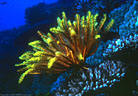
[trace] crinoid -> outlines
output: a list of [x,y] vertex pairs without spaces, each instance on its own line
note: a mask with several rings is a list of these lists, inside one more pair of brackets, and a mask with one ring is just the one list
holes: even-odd
[[86,17],[84,16],[80,17],[79,14],[76,14],[75,21],[71,22],[72,21],[68,20],[64,12],[62,12],[62,19],[58,17],[57,20],[58,26],[56,27],[51,28],[49,33],[46,36],[45,34],[38,31],[38,33],[44,41],[37,40],[29,43],[28,45],[33,47],[32,51],[28,51],[19,57],[20,60],[23,60],[23,62],[19,64],[15,64],[15,66],[25,66],[17,71],[24,71],[24,73],[20,76],[19,81],[19,83],[21,83],[26,75],[29,74],[40,74],[43,70],[43,72],[54,73],[60,73],[66,71],[71,68],[74,69],[89,69],[84,65],[86,65],[85,61],[87,57],[93,55],[96,51],[97,50],[100,36],[101,29],[104,32],[109,31],[109,30],[112,26],[114,22],[113,18],[109,23],[108,23],[106,27],[102,28],[106,20],[106,13],[98,24],[97,20],[98,14],[92,15],[90,11],[88,11],[88,13]]

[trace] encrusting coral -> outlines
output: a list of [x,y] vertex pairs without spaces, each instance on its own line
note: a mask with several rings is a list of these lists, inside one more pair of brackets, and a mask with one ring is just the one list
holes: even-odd
[[29,43],[28,45],[33,47],[32,51],[28,51],[23,54],[18,59],[23,60],[23,62],[19,64],[15,64],[15,66],[25,66],[17,71],[21,72],[19,71],[24,71],[20,77],[18,83],[21,83],[26,75],[29,74],[40,74],[41,72],[54,73],[60,73],[66,71],[71,68],[76,69],[88,69],[85,62],[86,58],[87,57],[93,55],[96,51],[98,47],[100,35],[101,30],[103,32],[109,31],[109,30],[112,26],[114,22],[113,18],[109,23],[108,23],[106,27],[102,28],[106,20],[106,13],[98,24],[97,20],[98,14],[92,15],[90,11],[88,11],[88,13],[86,17],[84,16],[80,17],[79,14],[76,14],[75,21],[71,22],[72,21],[68,20],[64,12],[62,12],[62,19],[58,17],[57,20],[58,26],[56,27],[51,28],[49,33],[46,36],[45,34],[38,31],[38,33],[44,41],[37,40]]

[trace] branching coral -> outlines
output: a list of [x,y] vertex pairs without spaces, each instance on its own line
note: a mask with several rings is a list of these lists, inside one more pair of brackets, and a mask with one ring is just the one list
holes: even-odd
[[88,70],[81,70],[75,73],[72,73],[70,77],[69,75],[69,79],[66,78],[66,80],[61,82],[62,84],[55,89],[55,84],[53,90],[51,90],[52,96],[67,96],[65,95],[72,96],[98,96],[96,95],[96,91],[97,91],[104,88],[113,87],[114,85],[114,83],[119,82],[121,78],[125,76],[125,68],[123,63],[119,61],[113,61],[107,60],[97,66],[93,67],[89,67]]
[[97,50],[100,36],[99,32],[103,31],[104,32],[109,31],[109,30],[112,26],[114,22],[113,18],[104,29],[103,26],[106,20],[106,14],[104,14],[104,16],[98,24],[97,20],[98,14],[92,15],[90,11],[88,11],[88,13],[86,17],[84,16],[80,17],[79,14],[76,14],[75,21],[74,20],[72,24],[70,20],[67,20],[67,18],[64,12],[62,14],[62,18],[61,20],[58,16],[57,20],[58,26],[56,27],[51,28],[49,33],[46,35],[38,31],[38,33],[44,41],[37,40],[29,43],[29,45],[33,47],[33,51],[28,51],[19,57],[20,60],[23,60],[23,62],[19,64],[14,65],[17,66],[26,66],[18,70],[19,71],[25,71],[21,76],[19,79],[19,83],[21,83],[26,75],[29,74],[40,74],[41,72],[56,73],[60,73],[72,68],[75,69],[89,69],[84,65],[86,65],[85,61],[87,57],[93,55],[96,51]]

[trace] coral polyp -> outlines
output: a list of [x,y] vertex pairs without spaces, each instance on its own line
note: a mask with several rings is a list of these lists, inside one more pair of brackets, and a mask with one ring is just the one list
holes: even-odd
[[65,12],[62,12],[62,20],[59,16],[57,19],[58,26],[56,27],[51,28],[49,33],[46,35],[38,30],[38,33],[44,41],[37,40],[29,43],[28,45],[33,47],[32,51],[28,51],[19,57],[20,60],[23,60],[23,62],[19,64],[14,65],[17,66],[25,66],[17,71],[24,71],[24,72],[19,79],[19,83],[21,83],[26,75],[29,74],[40,74],[41,72],[54,73],[59,73],[67,71],[67,70],[72,68],[79,69],[84,69],[88,70],[88,68],[84,65],[88,65],[85,63],[86,57],[93,55],[96,51],[98,47],[101,29],[104,32],[109,31],[115,21],[113,19],[108,23],[106,27],[103,26],[106,20],[106,14],[104,14],[104,15],[100,22],[97,21],[98,14],[93,15],[89,10],[87,16],[82,16],[82,17],[78,14],[77,13],[75,19],[72,23],[69,19],[68,21]]

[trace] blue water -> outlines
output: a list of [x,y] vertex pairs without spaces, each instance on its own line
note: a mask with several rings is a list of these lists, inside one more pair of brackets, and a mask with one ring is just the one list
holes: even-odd
[[25,24],[25,17],[24,19],[25,13],[25,9],[33,6],[39,4],[37,3],[43,2],[47,4],[51,4],[57,2],[57,0],[19,0],[21,1],[17,0],[1,0],[0,3],[0,14],[1,12],[0,19],[0,31],[8,29],[17,28],[20,26]]

